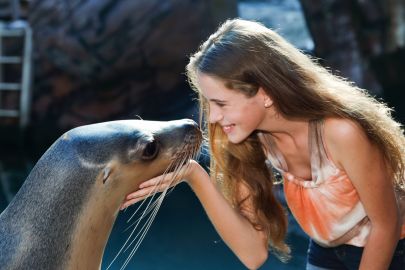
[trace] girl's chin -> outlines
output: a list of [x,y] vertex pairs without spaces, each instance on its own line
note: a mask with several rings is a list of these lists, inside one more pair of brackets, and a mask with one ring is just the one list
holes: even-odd
[[228,141],[234,144],[238,144],[242,142],[247,138],[245,137],[236,136],[235,134],[228,134]]

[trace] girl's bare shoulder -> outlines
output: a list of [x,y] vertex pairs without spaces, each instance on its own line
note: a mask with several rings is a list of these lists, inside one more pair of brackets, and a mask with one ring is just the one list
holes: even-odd
[[348,160],[350,160],[371,154],[373,148],[374,148],[360,124],[353,120],[345,118],[330,117],[324,120],[324,141],[327,145],[328,153],[334,162],[340,167],[345,167],[343,163]]
[[355,142],[359,139],[366,139],[367,137],[364,130],[359,123],[351,119],[334,117],[329,117],[324,120],[324,131],[325,139],[334,143],[350,143],[351,141]]

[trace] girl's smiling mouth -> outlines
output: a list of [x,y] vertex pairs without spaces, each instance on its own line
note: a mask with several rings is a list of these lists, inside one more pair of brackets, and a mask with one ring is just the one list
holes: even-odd
[[232,132],[233,128],[235,125],[236,124],[232,124],[228,125],[222,125],[222,128],[224,132],[228,134],[228,133]]

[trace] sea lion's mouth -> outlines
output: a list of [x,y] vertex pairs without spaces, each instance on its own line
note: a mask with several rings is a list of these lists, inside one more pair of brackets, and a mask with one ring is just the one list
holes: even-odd
[[189,134],[185,136],[183,144],[179,147],[177,149],[174,154],[172,159],[175,163],[177,161],[180,163],[184,162],[184,158],[186,161],[191,158],[195,157],[198,153],[202,142],[202,137],[201,133],[197,134]]
[[185,164],[186,166],[190,159],[196,158],[199,152],[202,141],[202,135],[201,130],[197,129],[191,134],[187,134],[184,139],[183,143],[178,147],[171,158],[171,162],[169,166],[165,172],[171,173],[169,172],[174,172],[181,169]]

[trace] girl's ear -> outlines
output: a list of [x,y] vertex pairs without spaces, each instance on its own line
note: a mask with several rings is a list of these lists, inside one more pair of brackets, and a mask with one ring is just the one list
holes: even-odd
[[258,91],[258,94],[261,95],[261,96],[263,100],[263,104],[265,108],[268,108],[272,106],[273,105],[273,101],[272,98],[268,95],[262,87],[260,87]]

